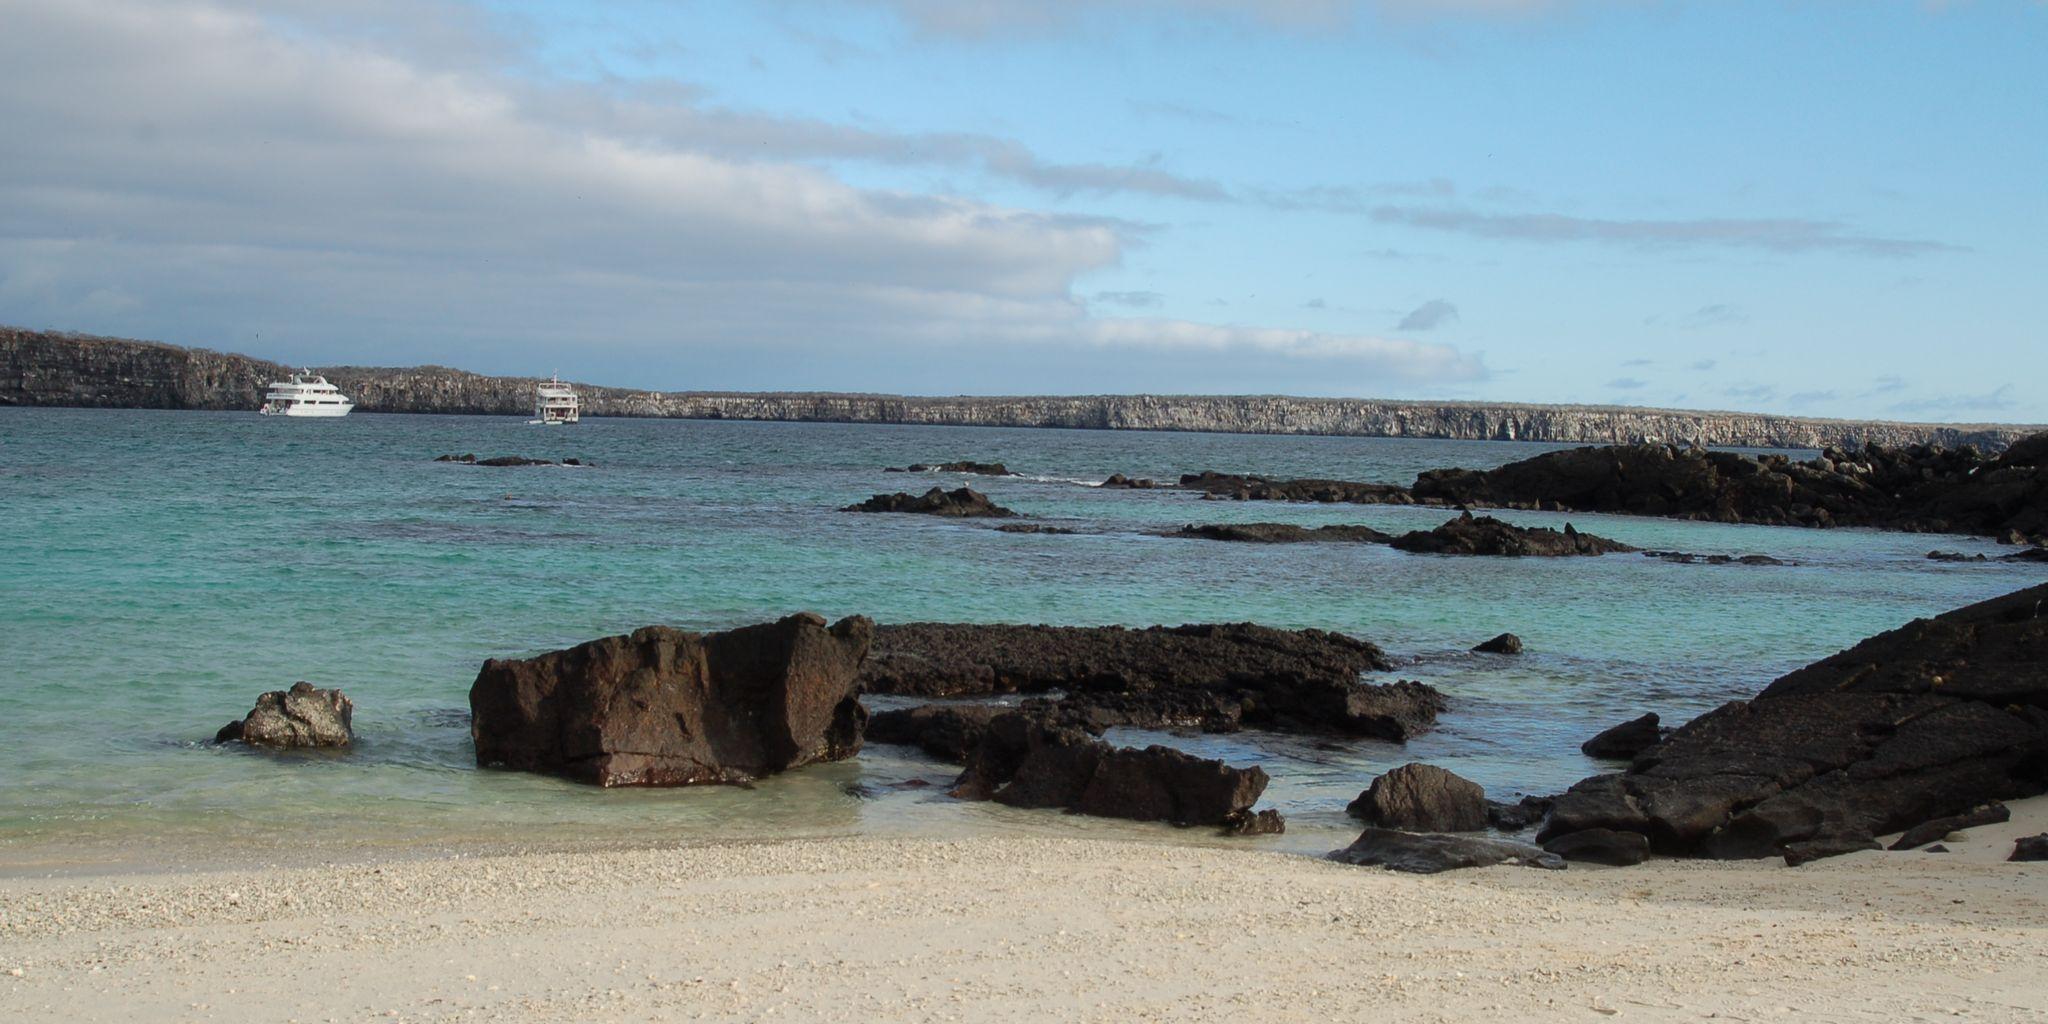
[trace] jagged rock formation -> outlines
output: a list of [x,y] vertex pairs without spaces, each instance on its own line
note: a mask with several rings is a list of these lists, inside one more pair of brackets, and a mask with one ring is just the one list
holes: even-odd
[[932,697],[960,697],[1057,691],[1066,694],[1052,714],[1096,733],[1111,725],[1197,728],[1216,733],[1251,727],[1346,733],[1401,741],[1432,726],[1445,701],[1439,692],[1421,683],[1367,684],[1359,675],[1392,667],[1381,650],[1368,642],[1318,630],[1287,631],[1248,623],[1145,628],[919,623],[878,627],[872,653],[860,672],[866,692]]
[[1217,760],[1199,758],[1168,747],[1120,748],[1093,738],[1081,730],[1049,724],[1037,716],[1014,712],[993,717],[987,724],[950,794],[958,798],[994,801],[1023,808],[1065,808],[1082,814],[1188,825],[1217,825],[1245,834],[1257,828],[1247,816],[1269,781],[1260,767],[1236,768]]
[[1607,539],[1579,532],[1568,522],[1562,532],[1546,528],[1519,527],[1490,517],[1474,517],[1468,512],[1429,531],[1414,531],[1389,541],[1394,548],[1409,552],[1472,556],[1536,557],[1596,556],[1612,552],[1630,552],[1638,549]]
[[1584,779],[1558,799],[1539,839],[1599,828],[1640,833],[1660,852],[1727,859],[1783,855],[1790,863],[1875,847],[1874,837],[1966,811],[1988,802],[2030,796],[2048,789],[2048,584],[1904,625],[1776,680],[1753,700],[1733,702],[1694,720],[1636,755],[1627,771]]
[[[1632,444],[1659,441],[1691,445],[1812,448],[1928,443],[1996,450],[2038,429],[1989,424],[1949,425],[1831,420],[1755,414],[1613,407],[1326,399],[1273,396],[1164,396],[914,397],[860,394],[659,392],[578,384],[584,415],[1365,436]],[[272,361],[146,342],[0,327],[0,405],[76,406],[230,410],[254,410],[265,385],[290,369]],[[317,368],[355,400],[358,411],[528,415],[536,378],[487,376],[441,367],[325,367]]]
[[872,638],[873,624],[858,615],[828,627],[821,616],[803,612],[778,621],[704,635],[656,625],[526,659],[486,660],[471,689],[472,731],[478,764],[554,774],[603,786],[661,786],[745,782],[802,765],[851,757],[860,749],[867,714],[856,696],[857,671]]
[[1013,518],[1018,513],[998,505],[985,495],[965,487],[949,492],[934,486],[922,496],[916,496],[901,492],[878,494],[865,501],[840,509],[849,512],[921,514],[952,518]]
[[216,733],[215,741],[222,743],[238,741],[254,746],[284,749],[350,747],[353,742],[352,720],[353,704],[339,689],[322,689],[300,680],[288,690],[265,692],[245,719],[230,722]]
[[[2048,431],[2024,437],[1995,458],[1970,447],[1952,449],[1931,445],[1889,447],[1875,443],[1850,451],[1828,448],[1817,458],[1801,462],[1774,453],[1760,456],[1659,444],[1588,447],[1549,452],[1488,470],[1440,469],[1420,473],[1413,487],[1325,480],[1281,480],[1205,472],[1182,476],[1181,487],[1232,499],[1460,507],[1475,506],[1656,516],[1725,522],[1819,527],[1858,526],[1921,532],[1952,532],[1996,536],[2009,543],[2048,543]],[[1766,556],[1745,556],[1721,561],[1774,565]],[[1676,562],[1698,558],[1679,552],[1652,552]],[[1470,521],[1460,521],[1459,532],[1473,532]],[[1417,534],[1393,542],[1405,548]]]

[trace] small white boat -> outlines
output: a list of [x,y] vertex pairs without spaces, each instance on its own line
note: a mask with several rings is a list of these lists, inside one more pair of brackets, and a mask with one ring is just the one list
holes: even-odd
[[548,381],[537,383],[535,398],[534,417],[529,423],[543,425],[577,424],[580,419],[580,400],[575,392],[556,375]]
[[272,383],[259,410],[262,415],[299,417],[344,417],[353,409],[353,402],[322,376],[303,370],[285,381]]

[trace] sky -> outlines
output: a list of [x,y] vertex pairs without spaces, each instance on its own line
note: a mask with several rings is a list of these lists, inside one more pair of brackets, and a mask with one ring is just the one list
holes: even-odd
[[2048,4],[2040,0],[1681,2],[1643,0],[984,0],[0,0],[0,324],[163,340],[315,365],[429,363],[653,389],[824,390],[927,394],[1248,393],[1637,405],[1916,420],[2048,423]]

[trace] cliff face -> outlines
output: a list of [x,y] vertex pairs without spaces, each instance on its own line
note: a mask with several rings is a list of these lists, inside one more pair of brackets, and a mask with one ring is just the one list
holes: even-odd
[[[1412,402],[1255,396],[912,397],[807,393],[663,393],[577,384],[587,416],[613,416],[1298,434],[1541,441],[1599,444],[1658,442],[1728,446],[1813,448],[1927,443],[1998,450],[2041,427],[1891,423],[1614,407]],[[0,328],[0,404],[224,410],[254,410],[267,383],[281,378],[290,368],[264,360],[152,343]],[[366,412],[525,415],[531,412],[534,378],[493,377],[430,366],[407,368],[330,367],[320,369]]]

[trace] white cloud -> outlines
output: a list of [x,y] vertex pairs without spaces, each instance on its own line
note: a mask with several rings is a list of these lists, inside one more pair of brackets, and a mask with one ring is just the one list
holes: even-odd
[[1334,335],[1155,321],[1092,320],[1072,290],[1077,278],[1120,262],[1133,227],[1117,222],[851,186],[805,158],[866,153],[878,160],[964,160],[1062,192],[1120,189],[1199,195],[1204,187],[1149,170],[1046,164],[1015,144],[973,135],[897,136],[703,110],[649,96],[618,97],[499,72],[488,44],[436,64],[434,35],[394,41],[360,26],[323,32],[340,6],[293,0],[290,29],[246,6],[191,2],[0,0],[0,293],[9,320],[162,336],[169,323],[343,342],[382,359],[421,339],[456,353],[580,343],[610,351],[655,353],[693,346],[774,346],[811,353],[884,345],[972,347],[1017,342],[1327,356],[1411,380],[1464,380],[1484,370],[1454,349]]

